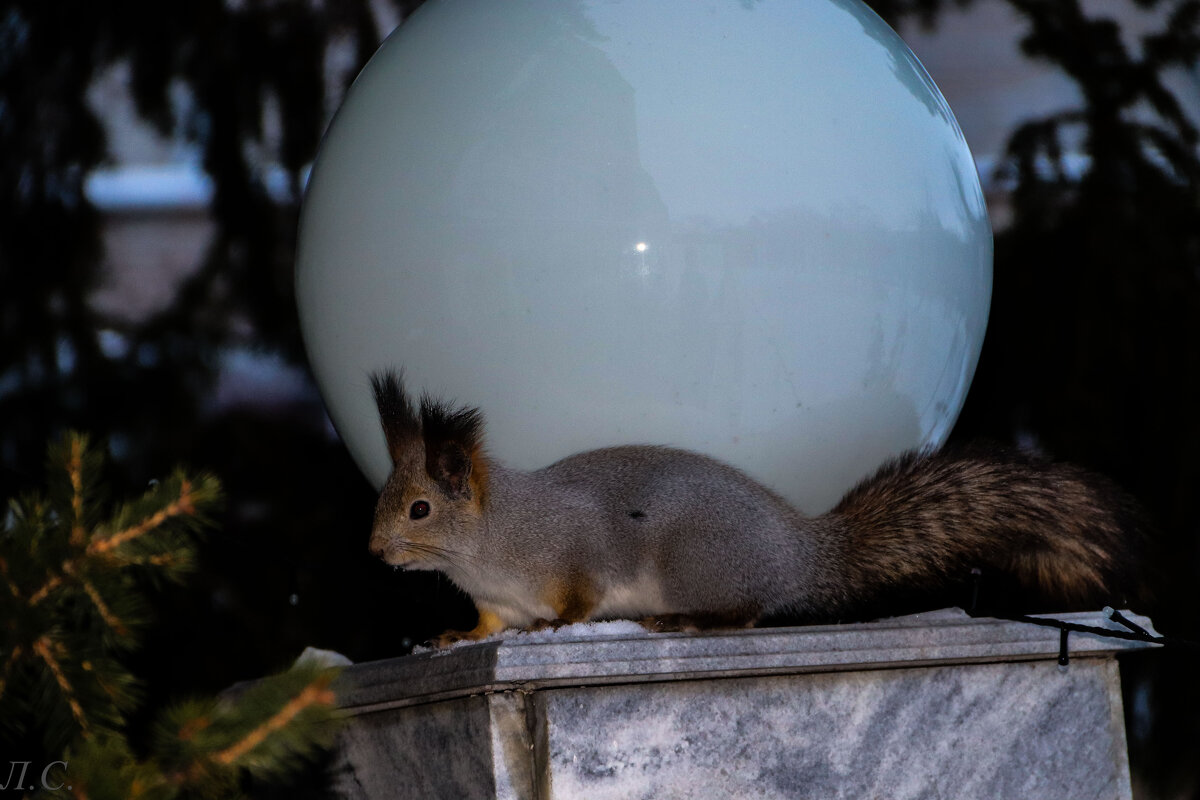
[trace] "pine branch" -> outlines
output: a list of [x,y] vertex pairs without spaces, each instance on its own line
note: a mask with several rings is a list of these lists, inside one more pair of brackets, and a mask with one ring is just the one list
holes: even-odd
[[110,513],[95,499],[102,460],[82,435],[70,434],[50,449],[47,495],[14,502],[0,532],[0,649],[5,654],[0,673],[0,720],[20,735],[29,730],[40,736],[44,753],[59,754],[70,766],[69,790],[75,798],[169,800],[178,796],[230,798],[246,773],[275,778],[332,742],[335,696],[331,688],[334,672],[306,665],[258,682],[235,697],[183,704],[168,712],[158,726],[152,755],[139,759],[121,733],[125,713],[133,704],[138,683],[114,657],[133,645],[135,633],[147,616],[142,588],[132,574],[176,578],[192,564],[193,534],[206,522],[206,512],[221,496],[215,478],[177,473]]
[[164,768],[176,775],[181,783],[198,784],[243,769],[255,774],[272,775],[300,763],[306,755],[328,746],[336,732],[335,695],[331,687],[337,671],[303,664],[281,674],[259,681],[240,691],[235,699],[185,704],[172,709],[161,721],[156,737],[159,751],[165,755]]
[[[99,501],[99,479],[104,459],[84,435],[71,433],[48,449],[47,493],[12,501],[0,535],[0,652],[7,652],[0,690],[0,716],[24,719],[44,734],[44,747],[53,753],[74,737],[118,728],[135,698],[137,683],[113,656],[135,645],[137,632],[149,617],[147,603],[132,573],[175,578],[192,563],[193,535],[206,521],[206,513],[220,497],[219,485],[209,476],[194,477],[179,472],[113,512]],[[50,703],[40,716],[36,704]]]
[[2,700],[7,686],[9,677],[15,664],[22,654],[22,647],[18,645],[11,650],[5,660],[3,669],[0,673],[0,700]]
[[[28,602],[30,606],[34,606],[38,604],[63,583],[63,575],[54,575],[36,591],[30,596]],[[70,568],[69,562],[64,562],[60,568],[65,572],[68,572]]]
[[225,766],[237,765],[272,736],[278,736],[303,713],[320,708],[333,706],[337,698],[329,687],[333,676],[327,674],[321,676],[302,689],[300,693],[286,703],[280,710],[233,745],[215,754],[213,760]]
[[87,717],[77,699],[75,690],[55,656],[51,651],[51,644],[47,637],[42,637],[34,643],[32,649],[47,666],[62,691],[64,698],[68,704],[82,733],[85,737],[89,735],[89,726]]
[[112,611],[91,582],[86,580],[81,580],[81,584],[85,592],[91,600],[100,617],[111,630],[120,637],[128,637],[131,633],[129,628]]
[[106,537],[92,539],[85,550],[89,554],[102,554],[107,553],[124,544],[155,530],[168,520],[182,515],[193,516],[197,514],[191,482],[182,478],[178,499],[169,503],[166,507],[140,522]]
[[336,732],[335,697],[330,686],[337,672],[302,666],[256,683],[235,699],[184,702],[168,711],[157,724],[155,748],[158,758],[140,761],[109,734],[81,742],[70,755],[72,789],[96,800],[132,798],[166,800],[180,795],[226,799],[235,793],[243,770],[264,776],[278,777],[319,748],[328,746]]
[[14,600],[20,597],[20,591],[9,575],[7,562],[4,558],[0,557],[0,577],[3,577],[5,585]]
[[77,546],[84,541],[83,514],[84,510],[83,481],[83,453],[87,442],[81,437],[72,437],[69,442],[70,453],[67,464],[67,470],[72,490],[71,506],[72,510],[71,529],[71,542]]

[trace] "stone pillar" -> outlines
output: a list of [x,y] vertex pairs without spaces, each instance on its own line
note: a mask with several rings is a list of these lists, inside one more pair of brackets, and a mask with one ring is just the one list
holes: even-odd
[[[344,676],[343,705],[353,718],[342,736],[337,783],[341,796],[357,798],[589,798],[974,798],[1129,798],[1131,794],[1116,653],[1143,644],[1076,633],[1070,634],[1070,666],[1059,668],[1059,631],[1028,624],[967,616],[956,609],[870,623],[689,634],[648,634],[624,622],[570,628],[349,667]],[[1115,628],[1099,613],[1059,615],[1062,620]]]

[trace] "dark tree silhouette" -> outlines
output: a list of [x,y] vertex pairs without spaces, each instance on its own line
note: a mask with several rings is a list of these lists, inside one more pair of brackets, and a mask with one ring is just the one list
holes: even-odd
[[[71,427],[113,442],[115,492],[132,495],[180,461],[221,476],[230,497],[222,519],[198,555],[201,566],[186,588],[165,586],[156,609],[159,620],[129,668],[147,677],[145,710],[188,691],[208,692],[285,667],[308,644],[319,644],[365,659],[399,652],[404,636],[429,637],[456,594],[435,583],[398,585],[363,552],[373,494],[328,429],[315,389],[287,407],[217,407],[213,401],[222,350],[240,345],[302,364],[291,276],[301,170],[312,160],[329,113],[324,58],[330,47],[349,48],[360,66],[382,39],[365,0],[286,4],[205,0],[184,4],[14,1],[0,5],[0,381],[0,493],[5,500],[40,484],[46,442]],[[196,143],[215,188],[211,212],[217,231],[202,261],[165,310],[136,322],[99,312],[90,299],[102,280],[101,219],[84,194],[84,177],[109,158],[103,128],[85,97],[89,85],[106,67],[126,61],[138,111],[161,130]],[[267,166],[282,165],[289,185],[283,192],[267,190]],[[278,140],[264,126],[264,106],[278,108]],[[103,331],[116,332],[125,342],[119,349],[101,347]],[[181,89],[191,102],[180,106],[171,99]]]
[[[1200,516],[1194,489],[1200,482],[1200,424],[1193,409],[1200,407],[1200,166],[1197,128],[1164,82],[1171,69],[1194,68],[1200,59],[1200,2],[1140,2],[1165,13],[1161,29],[1140,38],[1140,54],[1127,48],[1114,21],[1085,16],[1076,0],[1009,0],[1030,25],[1021,46],[1028,55],[1055,64],[1078,85],[1084,105],[1021,125],[1009,138],[1007,167],[1014,215],[1012,227],[997,236],[993,307],[980,366],[954,436],[1008,439],[1024,432],[1053,455],[1093,466],[1111,475],[1140,498],[1158,522],[1162,593],[1153,614],[1159,626],[1196,639],[1200,631],[1200,608],[1192,591],[1200,562]],[[1198,796],[1200,789],[1194,764],[1200,762],[1200,699],[1193,657],[1156,652],[1125,660],[1122,674],[1127,696],[1142,698],[1128,733],[1135,783],[1148,796]],[[1081,175],[1065,161],[1070,142],[1088,159]]]
[[[274,3],[207,0],[185,3],[10,0],[0,8],[0,412],[0,497],[35,486],[47,439],[70,426],[114,441],[117,490],[131,492],[182,459],[222,477],[230,501],[224,519],[200,555],[204,567],[188,589],[171,591],[153,640],[167,656],[141,673],[162,676],[148,691],[209,690],[280,667],[307,643],[333,647],[359,659],[391,655],[447,626],[469,627],[470,604],[434,577],[395,579],[363,552],[374,497],[340,445],[330,435],[315,389],[286,407],[220,407],[212,403],[219,357],[228,347],[249,347],[303,365],[292,295],[292,261],[302,172],[313,157],[333,99],[323,64],[331,47],[348,47],[360,65],[381,40],[367,0]],[[1129,48],[1116,22],[1084,13],[1079,0],[875,0],[869,3],[889,21],[934,24],[947,8],[1006,2],[1028,26],[1021,46],[1028,56],[1052,64],[1078,84],[1081,106],[1025,123],[1011,134],[1002,175],[1010,189],[1014,224],[997,236],[994,305],[983,356],[955,437],[1030,441],[1056,457],[1083,462],[1113,475],[1145,503],[1161,527],[1166,587],[1191,587],[1198,577],[1197,506],[1200,380],[1200,182],[1196,123],[1184,114],[1166,76],[1200,64],[1200,0],[1129,0],[1121,5],[1159,12],[1164,23]],[[84,94],[100,71],[125,60],[138,112],[164,132],[195,142],[216,189],[211,210],[217,231],[204,259],[164,310],[138,322],[106,317],[90,301],[101,275],[100,217],[82,192],[85,176],[109,157],[103,131]],[[1161,654],[1125,664],[1127,690],[1151,704],[1129,729],[1139,793],[1195,797],[1200,691],[1186,679],[1189,664]],[[1200,606],[1184,592],[1168,592],[1153,615],[1174,634],[1200,638]],[[128,345],[115,352],[100,346],[102,330],[117,331]],[[281,166],[286,186],[268,191],[267,168]],[[278,138],[264,124],[264,108],[278,109]],[[420,2],[394,2],[402,17]],[[191,103],[171,102],[179,86]]]

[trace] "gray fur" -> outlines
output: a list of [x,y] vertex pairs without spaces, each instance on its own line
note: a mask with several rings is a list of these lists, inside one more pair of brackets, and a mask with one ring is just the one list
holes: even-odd
[[[1075,467],[1047,464],[1004,452],[912,454],[890,463],[846,495],[834,510],[821,517],[805,518],[780,497],[732,467],[697,453],[657,446],[623,446],[584,452],[529,474],[508,469],[488,459],[481,449],[482,419],[477,410],[437,407],[441,416],[464,424],[438,427],[437,434],[412,434],[415,417],[395,376],[375,378],[380,409],[393,457],[394,469],[379,499],[370,549],[390,564],[444,572],[505,626],[528,626],[540,619],[712,615],[745,623],[783,613],[834,619],[897,591],[934,589],[960,578],[975,566],[1004,570],[1053,602],[1085,602],[1107,596],[1135,572],[1141,528],[1132,504],[1110,484]],[[446,475],[434,475],[426,447],[472,453],[472,483],[463,493],[448,492]],[[411,518],[415,501],[430,503],[428,517]],[[414,418],[401,423],[386,416],[396,408]]]

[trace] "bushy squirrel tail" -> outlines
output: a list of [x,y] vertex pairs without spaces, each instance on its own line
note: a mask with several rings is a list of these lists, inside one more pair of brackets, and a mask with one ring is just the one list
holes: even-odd
[[975,448],[926,453],[914,452],[891,461],[848,493],[830,514],[846,533],[844,557],[853,582],[874,595],[916,586],[934,588],[966,580],[974,568],[1017,585],[1024,609],[1053,611],[1148,602],[1150,593],[1145,573],[1150,538],[1148,521],[1136,502],[1108,479],[1073,465],[1050,462],[1007,450]]

